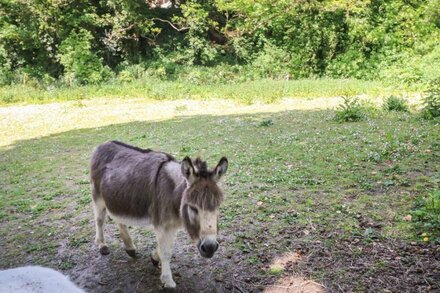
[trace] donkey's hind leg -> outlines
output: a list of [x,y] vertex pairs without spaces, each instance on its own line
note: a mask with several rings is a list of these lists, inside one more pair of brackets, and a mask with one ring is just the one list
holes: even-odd
[[124,243],[126,251],[128,255],[134,258],[136,257],[136,252],[135,254],[136,249],[135,245],[134,245],[130,236],[126,225],[119,223],[118,222],[118,226],[120,233],[121,237]]
[[96,245],[98,245],[100,253],[104,255],[105,255],[109,254],[109,250],[107,245],[105,244],[104,239],[103,226],[105,221],[106,213],[106,208],[102,199],[97,199],[96,201],[94,196],[93,205],[95,217],[96,234],[95,241]]

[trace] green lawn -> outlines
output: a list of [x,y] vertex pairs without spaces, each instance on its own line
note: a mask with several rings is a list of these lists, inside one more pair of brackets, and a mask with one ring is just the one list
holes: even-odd
[[[221,232],[225,237],[223,254],[239,260],[233,268],[226,264],[213,274],[222,274],[226,280],[238,280],[243,288],[274,283],[284,276],[296,274],[316,280],[329,290],[362,291],[368,288],[388,288],[382,281],[389,282],[391,259],[385,265],[368,250],[375,244],[394,248],[407,245],[414,241],[422,243],[422,239],[403,218],[411,211],[414,201],[440,187],[440,134],[438,122],[420,120],[412,113],[381,113],[378,117],[355,123],[338,123],[333,120],[335,106],[340,99],[296,100],[287,99],[271,105],[259,104],[248,105],[222,100],[198,101],[191,100],[157,101],[138,99],[98,99],[56,104],[1,107],[0,142],[0,237],[2,245],[0,252],[0,268],[29,263],[49,265],[77,276],[75,269],[87,262],[91,254],[96,255],[92,242],[94,235],[88,178],[88,161],[93,148],[104,141],[116,139],[142,147],[166,151],[179,158],[200,155],[212,165],[222,156],[227,156],[230,164],[224,185],[226,200],[221,212]],[[269,268],[272,257],[296,250],[307,258],[308,265],[273,270]],[[344,261],[349,247],[351,258],[361,262],[367,257],[372,266],[357,272],[342,264],[335,268],[317,265],[324,258],[316,251],[328,251],[335,263]],[[113,250],[121,250],[119,241],[112,232],[108,237]],[[239,276],[232,277],[232,269],[246,272],[252,277],[249,282]],[[401,286],[416,286],[414,279],[423,275],[416,273]],[[135,239],[152,238],[150,234],[135,230]],[[435,286],[435,278],[424,276],[427,283],[419,286]],[[429,262],[424,254],[419,261]],[[182,271],[181,281],[187,277]],[[180,255],[173,261],[179,263]]]

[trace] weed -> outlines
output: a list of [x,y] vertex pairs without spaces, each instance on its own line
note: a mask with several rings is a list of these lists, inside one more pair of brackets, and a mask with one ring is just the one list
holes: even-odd
[[272,120],[270,119],[266,120],[264,120],[260,122],[259,127],[268,127],[273,125],[274,124]]
[[272,275],[277,276],[281,275],[284,271],[284,268],[280,266],[271,266],[268,271],[269,274]]
[[284,222],[289,225],[293,224],[293,223],[297,222],[298,215],[296,214],[298,213],[286,213],[283,217]]
[[89,243],[90,241],[88,237],[84,237],[84,235],[80,235],[78,236],[72,236],[69,240],[68,246],[71,248],[75,248],[80,246],[86,243]]
[[406,100],[402,98],[400,98],[396,96],[389,96],[389,97],[385,99],[383,106],[384,110],[388,111],[407,112],[409,111],[408,105]]
[[177,112],[187,111],[186,110],[188,109],[186,105],[178,105],[180,106],[176,106],[175,109]]
[[62,270],[67,270],[71,269],[75,267],[76,263],[73,262],[69,260],[63,260],[58,266],[59,269]]
[[440,243],[440,190],[436,190],[430,194],[425,198],[418,199],[415,203],[412,213],[413,218],[413,222],[418,233],[422,238],[422,240],[427,242],[430,241]]
[[358,98],[347,96],[343,96],[343,104],[339,105],[337,110],[336,111],[334,119],[339,122],[355,122],[363,120],[365,116],[364,110],[360,103]]
[[80,197],[77,201],[79,206],[82,207],[86,206],[87,205],[91,202],[91,196],[89,195],[84,195]]
[[432,83],[432,84],[429,91],[427,96],[425,97],[423,101],[424,107],[421,112],[422,118],[429,120],[439,117],[440,117],[440,80],[437,80],[437,83]]
[[259,259],[255,256],[251,256],[247,258],[246,261],[248,264],[253,265],[257,264],[259,263]]

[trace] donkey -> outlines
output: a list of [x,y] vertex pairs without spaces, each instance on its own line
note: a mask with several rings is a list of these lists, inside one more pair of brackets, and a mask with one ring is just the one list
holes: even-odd
[[134,258],[136,249],[128,232],[127,225],[138,226],[153,226],[157,241],[157,247],[150,256],[154,264],[161,263],[161,281],[166,288],[172,288],[176,286],[171,273],[170,264],[175,236],[178,229],[185,228],[191,238],[196,245],[201,256],[207,258],[211,258],[217,250],[219,245],[217,241],[219,207],[223,200],[223,194],[217,184],[228,169],[228,158],[222,157],[215,168],[209,169],[206,162],[199,158],[192,160],[186,156],[180,164],[168,153],[154,151],[150,149],[143,149],[116,141],[111,141],[99,145],[94,152],[91,159],[90,168],[93,204],[96,226],[96,235],[95,242],[99,248],[100,253],[104,255],[109,253],[108,247],[104,241],[103,228],[106,213],[117,223],[127,254]]

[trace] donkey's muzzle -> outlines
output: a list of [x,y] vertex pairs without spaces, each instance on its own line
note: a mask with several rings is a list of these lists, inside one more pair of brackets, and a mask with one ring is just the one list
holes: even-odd
[[210,240],[206,239],[208,240],[203,240],[199,241],[197,246],[202,257],[209,258],[211,258],[217,250],[219,246],[217,241]]

